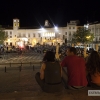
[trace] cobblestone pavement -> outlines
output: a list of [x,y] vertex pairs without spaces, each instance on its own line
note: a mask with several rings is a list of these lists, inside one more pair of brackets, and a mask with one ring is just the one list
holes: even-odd
[[40,64],[38,64],[34,66],[34,70],[32,66],[22,66],[22,68],[20,71],[18,66],[12,67],[14,66],[8,67],[7,66],[6,72],[5,72],[3,67],[0,67],[0,100],[100,100],[100,97],[98,96],[88,96],[88,90],[90,90],[93,88],[88,87],[81,90],[73,90],[65,89],[64,87],[63,91],[56,93],[46,93],[42,91],[40,87],[37,83],[34,76],[35,76],[36,72],[38,72],[40,68]]
[[27,61],[32,62],[40,62],[42,60],[43,56],[43,54],[31,53],[25,53],[21,55],[19,55],[16,53],[9,53],[5,55],[1,55],[0,62],[1,63],[14,63],[12,62],[16,63],[14,62],[18,63],[23,62],[29,62]]
[[13,68],[9,69],[11,70],[7,70],[7,72],[4,72],[4,71],[0,69],[0,100],[100,100],[100,97],[97,97],[93,96],[95,97],[88,96],[88,90],[89,90],[93,89],[88,87],[87,88],[80,90],[75,90],[63,89],[63,91],[56,93],[47,93],[43,92],[35,80],[35,73],[39,71],[39,66],[36,66],[34,71],[31,67],[23,67],[21,71],[20,71],[16,68],[17,69]]

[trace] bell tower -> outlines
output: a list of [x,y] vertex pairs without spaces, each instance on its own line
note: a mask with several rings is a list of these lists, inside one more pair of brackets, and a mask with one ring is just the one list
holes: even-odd
[[19,26],[20,22],[19,24],[19,19],[15,18],[17,19],[13,19],[13,29],[16,30],[18,29],[20,25]]
[[49,21],[47,20],[45,20],[45,25],[43,26],[48,27],[49,27]]

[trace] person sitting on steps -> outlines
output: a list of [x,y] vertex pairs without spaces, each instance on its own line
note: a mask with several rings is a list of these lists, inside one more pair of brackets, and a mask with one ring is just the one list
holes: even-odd
[[[62,78],[65,85],[65,88],[74,89],[80,89],[87,86],[86,70],[85,62],[84,58],[80,57],[79,58],[76,54],[76,48],[72,47],[69,48],[68,48],[66,52],[67,56],[62,60],[61,65],[62,67],[65,67],[61,69],[63,70],[62,71]],[[66,68],[67,69],[64,69],[65,68]]]
[[45,55],[44,54],[43,62],[41,66],[40,72],[37,72],[35,76],[37,83],[39,84],[43,91],[48,92],[58,92],[62,90],[63,88],[61,78],[61,67],[59,62],[55,61],[55,56],[54,52],[50,51],[47,51]]

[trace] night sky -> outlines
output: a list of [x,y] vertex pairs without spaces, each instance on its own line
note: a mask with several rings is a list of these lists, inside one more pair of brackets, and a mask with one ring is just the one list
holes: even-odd
[[23,27],[35,26],[44,25],[44,22],[47,18],[52,25],[52,21],[55,25],[62,26],[66,26],[68,21],[73,20],[80,20],[81,24],[83,24],[87,22],[87,21],[91,22],[96,21],[100,21],[100,0],[0,0],[0,24],[3,25],[8,25],[12,26],[12,22],[13,18],[19,18],[21,23],[20,26]]

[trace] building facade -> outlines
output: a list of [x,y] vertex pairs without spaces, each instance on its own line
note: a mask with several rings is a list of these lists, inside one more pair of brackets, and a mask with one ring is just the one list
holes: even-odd
[[17,46],[21,46],[28,45],[35,46],[33,45],[39,44],[44,45],[42,44],[56,45],[57,43],[61,44],[66,43],[67,45],[71,45],[71,40],[73,35],[77,30],[78,26],[77,26],[79,22],[78,20],[72,21],[69,22],[71,23],[67,23],[66,27],[51,27],[49,22],[47,19],[45,22],[44,28],[30,28],[32,29],[26,28],[20,28],[20,20],[18,19],[13,19],[13,27],[9,29],[10,28],[5,28],[5,30],[4,30],[7,35],[8,35],[8,39],[4,42],[6,44],[4,45]]
[[90,47],[94,48],[95,50],[97,45],[98,45],[98,49],[100,49],[100,23],[96,22],[92,23],[89,23],[88,28],[90,29],[91,33],[95,34],[94,35],[94,38],[92,43],[90,43]]

